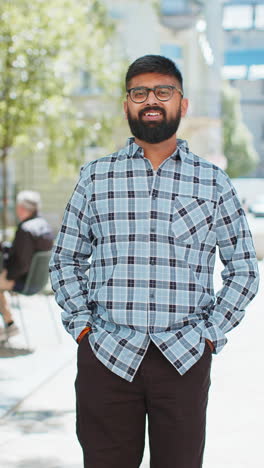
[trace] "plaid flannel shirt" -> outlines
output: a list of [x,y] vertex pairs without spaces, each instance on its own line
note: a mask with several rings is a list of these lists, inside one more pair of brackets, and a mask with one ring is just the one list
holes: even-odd
[[[67,206],[62,225],[55,244],[50,265],[51,279],[57,302],[63,310],[62,319],[65,328],[76,340],[85,326],[90,326],[89,342],[97,358],[112,371],[127,380],[132,381],[148,347],[151,339],[180,374],[184,374],[203,354],[206,339],[212,340],[217,354],[227,342],[225,334],[239,323],[244,315],[244,308],[256,293],[258,285],[258,268],[251,236],[245,216],[229,178],[222,170],[190,152],[186,141],[178,140],[176,152],[162,162],[156,173],[140,147],[130,138],[126,147],[109,156],[90,162],[82,168],[80,179]],[[217,245],[224,268],[222,274],[223,286],[216,294],[213,287],[213,273]]]

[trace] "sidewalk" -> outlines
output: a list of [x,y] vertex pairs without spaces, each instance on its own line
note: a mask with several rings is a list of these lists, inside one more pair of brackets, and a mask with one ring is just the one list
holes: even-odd
[[[35,348],[34,353],[7,358],[0,358],[0,400],[2,415],[7,414],[0,422],[1,467],[7,468],[82,468],[82,457],[80,448],[75,436],[75,412],[74,389],[76,345],[61,327],[61,343],[59,343],[46,309],[44,299],[40,297],[24,298],[25,317],[31,324],[30,338]],[[264,324],[264,262],[260,262],[261,280],[259,294],[248,308],[246,316],[239,328],[228,335],[229,341],[224,350],[213,359],[212,378],[208,410],[207,439],[203,468],[263,468],[262,441],[264,430],[264,393],[263,352],[262,347]],[[148,440],[141,468],[149,468]],[[25,346],[21,337],[13,337],[12,344],[17,348]],[[53,310],[60,324],[59,308],[53,303]],[[15,412],[9,412],[23,399]],[[219,282],[219,278],[216,278],[216,289]]]
[[264,261],[259,263],[261,280],[258,294],[247,309],[245,317],[239,327],[227,335],[228,343],[218,356],[214,356],[211,377],[212,383],[209,398],[206,448],[203,468],[263,468],[264,400],[264,374],[263,351],[264,313]]
[[[20,298],[23,310],[23,315],[29,337],[30,348],[29,349],[22,333],[16,337],[10,338],[9,344],[0,344],[0,418],[12,411],[24,399],[71,361],[75,355],[76,345],[72,339],[64,330],[60,320],[60,310],[54,300],[53,296],[48,298],[40,295],[30,296],[32,297],[21,296]],[[17,324],[22,332],[22,328],[17,310],[12,308],[14,317]],[[57,325],[56,329],[49,313],[48,299]]]

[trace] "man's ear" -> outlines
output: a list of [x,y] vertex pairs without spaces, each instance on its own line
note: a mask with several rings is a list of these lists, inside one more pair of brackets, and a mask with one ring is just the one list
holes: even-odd
[[127,101],[124,101],[123,105],[124,107],[125,118],[127,119],[127,115],[128,109]]
[[182,98],[181,103],[181,117],[184,117],[186,115],[188,108],[188,106],[189,102],[187,98]]

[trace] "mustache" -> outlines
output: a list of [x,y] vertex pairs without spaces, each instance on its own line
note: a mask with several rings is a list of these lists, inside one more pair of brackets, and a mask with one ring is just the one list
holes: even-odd
[[140,110],[139,113],[139,117],[142,117],[145,112],[153,112],[157,111],[161,112],[164,117],[166,117],[166,113],[164,109],[158,106],[146,106],[146,107]]

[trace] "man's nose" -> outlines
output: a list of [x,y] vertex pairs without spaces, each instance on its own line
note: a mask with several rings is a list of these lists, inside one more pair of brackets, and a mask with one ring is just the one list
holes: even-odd
[[157,104],[159,102],[155,95],[154,90],[150,90],[147,98],[145,102],[148,104]]

